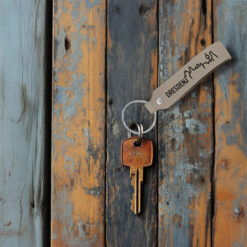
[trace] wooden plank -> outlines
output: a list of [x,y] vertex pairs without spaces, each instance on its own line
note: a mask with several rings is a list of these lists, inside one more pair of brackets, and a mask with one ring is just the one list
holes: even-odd
[[45,90],[45,41],[50,39],[46,35],[45,28],[46,6],[46,1],[21,0],[17,1],[9,1],[5,0],[1,1],[0,14],[0,92],[0,138],[1,140],[0,149],[0,247],[19,246],[31,247],[34,246],[46,246],[49,244],[46,240],[49,233],[44,231],[44,224],[46,215],[45,212],[49,207],[49,203],[45,204],[47,195],[49,195],[49,190],[45,191],[47,180],[44,175],[45,169],[44,165],[47,160],[45,157]]
[[225,67],[215,74],[215,146],[215,208],[214,231],[213,242],[214,246],[247,246],[247,223],[246,216],[247,194],[247,131],[246,124],[247,108],[246,89],[247,91],[246,78],[247,74],[246,69],[247,64],[246,57],[247,51],[245,35],[247,30],[246,26],[247,20],[246,14],[247,6],[247,1],[241,0],[234,1],[226,0],[214,0],[215,39],[222,41],[229,50],[233,58],[232,63]]
[[[107,89],[107,155],[106,178],[106,246],[157,246],[157,163],[145,169],[144,174],[143,198],[142,205],[143,211],[141,215],[137,216],[130,210],[131,202],[132,192],[129,169],[121,165],[120,152],[121,140],[127,137],[127,131],[125,130],[121,121],[121,109],[130,101],[136,99],[150,99],[152,90],[157,86],[157,1],[153,0],[141,0],[137,1],[127,0],[120,0],[118,1],[108,0],[108,29],[107,40],[108,44],[107,51],[107,78],[108,82]],[[152,116],[140,105],[135,105],[127,110],[126,115],[126,120],[128,123],[139,120],[143,123],[145,128],[152,122]],[[152,131],[148,136],[155,141],[155,131]]]
[[[191,93],[168,110],[159,112],[158,143],[159,163],[159,246],[181,246],[185,247],[194,246],[210,246],[211,216],[211,181],[210,183],[213,147],[212,102],[212,80],[207,79],[201,85],[194,89]],[[211,0],[199,1],[185,1],[181,0],[173,1],[169,1],[161,0],[159,10],[159,22],[160,27],[159,40],[159,84],[163,83],[194,56],[207,46],[211,44],[212,36],[211,6],[212,4]]]
[[105,95],[104,91],[105,85],[105,57],[106,23],[105,19],[106,5],[105,1],[86,1],[54,0],[54,77],[53,82],[52,151],[52,197],[51,246],[104,246],[104,208],[105,174],[104,170],[105,164],[105,130]]

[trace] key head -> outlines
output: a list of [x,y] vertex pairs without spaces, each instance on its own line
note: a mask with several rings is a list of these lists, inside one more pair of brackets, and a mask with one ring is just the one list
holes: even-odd
[[131,137],[122,141],[121,152],[121,160],[123,165],[128,167],[135,168],[140,168],[144,167],[151,166],[153,161],[153,144],[151,140],[149,139],[143,138],[140,145],[136,147],[135,142],[137,141],[138,137]]

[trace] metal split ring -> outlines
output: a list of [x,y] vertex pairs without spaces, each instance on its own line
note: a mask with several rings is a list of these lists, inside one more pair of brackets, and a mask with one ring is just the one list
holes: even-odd
[[[130,128],[134,127],[135,125],[137,128],[139,133],[138,134],[138,138],[135,143],[137,145],[141,144],[142,139],[143,135],[143,125],[139,122],[134,123],[130,124]],[[127,135],[129,139],[131,136],[131,132],[128,131],[128,135]]]
[[[131,128],[128,127],[125,121],[124,116],[125,110],[131,105],[135,103],[140,103],[145,104],[148,102],[145,100],[134,100],[125,105],[123,109],[122,110],[122,115],[121,113],[122,121],[122,122],[124,126],[128,131],[129,132],[133,134],[139,135],[139,132],[131,129]],[[157,117],[157,112],[154,112],[153,117],[153,121],[151,125],[148,129],[144,130],[143,129],[143,134],[147,133],[152,130],[156,123]]]

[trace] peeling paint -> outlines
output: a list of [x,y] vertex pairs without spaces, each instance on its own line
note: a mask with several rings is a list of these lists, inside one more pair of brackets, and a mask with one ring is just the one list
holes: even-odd
[[[246,24],[247,19],[245,14],[247,6],[246,2],[241,0],[234,1],[225,0],[214,2],[215,16],[218,20],[215,26],[215,34],[218,40],[221,40],[225,46],[229,49],[233,59],[231,63],[217,71],[215,79],[215,113],[216,117],[215,128],[215,148],[215,206],[216,212],[214,222],[214,227],[215,231],[213,240],[215,246],[219,245],[246,246],[246,229],[247,225],[244,213],[247,202],[247,196],[246,192],[247,184],[246,180],[247,172],[247,150],[246,111],[246,66],[247,64],[246,57],[242,55],[247,53],[245,41],[242,34],[246,32]],[[227,217],[227,224],[224,223]]]
[[53,184],[52,203],[52,233],[51,242],[52,246],[78,246],[82,243],[86,246],[100,246],[104,244],[104,182],[104,169],[104,134],[105,108],[101,100],[105,98],[104,94],[105,66],[105,23],[101,21],[105,18],[105,1],[87,1],[58,0],[56,6],[56,11],[54,15],[54,39],[57,40],[55,50],[53,92],[53,104],[52,157],[52,180]]
[[[175,105],[164,113],[159,113],[159,187],[159,246],[210,246],[210,224],[208,223],[210,219],[210,190],[211,184],[209,175],[212,162],[212,148],[213,144],[212,133],[212,104],[211,100],[212,86],[207,81],[206,84],[199,86]],[[203,49],[203,44],[199,41],[203,39],[206,44],[211,44],[211,36],[212,20],[210,15],[212,3],[211,1],[202,2],[198,1],[177,1],[161,1],[159,4],[159,28],[160,32],[159,51],[159,84],[163,83],[193,57]],[[202,4],[207,7],[207,15],[201,15]]]
[[86,128],[84,130],[85,132],[85,136],[88,137],[89,137],[89,133],[88,128]]
[[198,120],[191,118],[193,119],[185,119],[185,125],[186,127],[192,135],[196,135],[197,134],[201,135],[207,133],[207,126]]
[[119,127],[117,122],[115,122],[112,126],[112,131],[114,136],[118,136],[120,132]]

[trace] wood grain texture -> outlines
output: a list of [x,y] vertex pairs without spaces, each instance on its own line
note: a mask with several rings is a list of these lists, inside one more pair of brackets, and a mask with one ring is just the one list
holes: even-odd
[[246,94],[247,90],[246,79],[247,74],[246,69],[247,65],[246,56],[247,52],[246,41],[246,27],[247,19],[246,15],[247,5],[247,1],[243,0],[232,1],[228,0],[214,0],[215,39],[222,41],[224,45],[228,48],[234,60],[215,74],[215,138],[216,142],[215,157],[215,208],[214,231],[213,242],[214,246],[242,247],[247,245],[247,220],[246,216],[247,194],[247,129],[246,125],[247,121],[247,101]]
[[40,0],[26,0],[12,1],[2,0],[0,10],[0,105],[0,222],[0,247],[20,246],[27,247],[49,245],[45,241],[44,224],[45,212],[45,207],[50,205],[44,205],[44,201],[48,191],[45,191],[44,167],[45,163],[45,95],[44,91],[45,87],[45,33],[46,1]]
[[[119,1],[108,0],[108,10],[107,57],[107,150],[106,181],[106,246],[157,246],[157,167],[156,161],[152,167],[145,168],[142,201],[142,214],[138,216],[134,215],[130,208],[133,191],[129,174],[129,169],[121,165],[121,141],[127,137],[127,133],[121,121],[121,109],[130,101],[136,99],[150,99],[152,90],[157,86],[157,1],[151,0],[140,0],[136,1],[128,0],[117,0]],[[147,112],[142,105],[135,105],[127,109],[126,114],[126,120],[128,124],[138,120],[144,124],[144,128],[148,127],[152,120],[152,115]],[[148,136],[155,141],[155,134],[153,130]]]
[[[213,150],[212,95],[212,81],[208,77],[204,82],[167,111],[159,111],[159,118],[158,136],[159,190],[159,246],[173,247],[210,246],[211,218],[211,170]],[[182,0],[170,1],[160,0],[159,10],[159,84],[163,83],[194,56],[207,46],[211,44],[212,36],[211,6],[212,4],[211,0],[199,1],[184,1]]]
[[51,246],[104,246],[104,193],[105,175],[104,171],[105,163],[105,130],[105,54],[106,26],[105,13],[106,5],[105,1],[86,1],[54,0],[54,66],[53,93],[53,114],[52,121],[53,125],[52,142],[52,193]]

